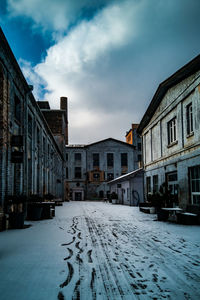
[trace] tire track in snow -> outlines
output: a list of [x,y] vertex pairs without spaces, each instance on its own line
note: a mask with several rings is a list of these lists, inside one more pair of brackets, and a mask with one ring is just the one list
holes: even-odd
[[91,235],[93,236],[91,240],[97,240],[93,238],[97,238],[98,236],[98,241],[101,249],[106,260],[106,263],[103,264],[105,272],[104,274],[103,272],[103,278],[105,278],[105,274],[111,274],[114,282],[114,285],[111,284],[111,278],[109,277],[109,284],[111,287],[113,293],[114,291],[114,294],[111,299],[125,299],[125,295],[129,295],[133,293],[132,292],[128,285],[124,286],[125,285],[121,286],[120,281],[118,277],[118,273],[116,271],[113,267],[112,259],[108,254],[108,249],[106,244],[103,240],[103,233],[101,229],[100,231],[100,226],[96,225],[93,219],[89,218],[87,218],[87,222],[89,225],[90,230],[89,230]]
[[94,267],[92,270],[91,279],[90,286],[92,293],[92,300],[96,300],[96,271]]
[[73,294],[72,299],[73,300],[80,300],[80,278],[76,283]]

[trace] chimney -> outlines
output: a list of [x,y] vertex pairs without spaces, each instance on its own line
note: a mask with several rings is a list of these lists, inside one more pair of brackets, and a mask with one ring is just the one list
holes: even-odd
[[68,144],[68,98],[66,97],[60,97],[60,108],[61,110],[65,110],[66,114],[66,118],[67,122],[66,121],[65,135],[65,140],[66,138],[65,143],[66,144]]
[[60,108],[61,110],[65,110],[67,114],[67,106],[68,98],[66,97],[60,97]]

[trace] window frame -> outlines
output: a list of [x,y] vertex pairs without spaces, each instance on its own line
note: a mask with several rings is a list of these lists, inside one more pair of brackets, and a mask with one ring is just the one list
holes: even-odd
[[167,124],[168,140],[168,145],[172,145],[177,142],[177,118],[175,117],[171,119]]
[[193,126],[193,109],[192,102],[190,103],[186,106],[186,121],[187,135],[189,135],[193,134],[194,130],[193,132],[194,127]]
[[[190,190],[191,200],[191,204],[195,205],[199,205],[200,203],[200,165],[199,165],[189,168],[189,174]],[[197,178],[191,178],[193,177],[192,175],[192,171],[194,172],[193,175],[195,172],[199,174],[199,177]],[[193,188],[195,184],[195,190],[197,186],[197,182],[198,180],[199,191],[193,191]],[[194,197],[198,197],[199,199],[199,203],[194,201]],[[195,171],[196,168],[198,168],[198,171]],[[194,181],[194,185],[193,183]]]

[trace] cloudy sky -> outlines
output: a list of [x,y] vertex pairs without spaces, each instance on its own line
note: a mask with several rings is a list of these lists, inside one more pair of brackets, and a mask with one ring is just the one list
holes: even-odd
[[200,46],[199,30],[200,26],[200,0],[70,0],[0,0],[0,20],[2,28],[29,84],[34,84],[34,93],[36,100],[48,100],[52,108],[59,108],[59,96],[67,96],[69,100],[69,142],[85,144],[109,137],[125,140],[125,134],[130,128],[132,123],[139,123],[159,84],[186,63],[199,54]]

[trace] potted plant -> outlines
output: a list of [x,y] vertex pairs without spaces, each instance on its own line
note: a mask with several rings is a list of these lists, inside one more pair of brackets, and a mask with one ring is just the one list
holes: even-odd
[[9,224],[10,228],[16,229],[20,229],[24,228],[25,210],[25,204],[27,200],[27,196],[26,196],[22,194],[17,194],[19,195],[10,195],[6,197],[6,208],[7,212],[9,215]]
[[30,220],[40,220],[42,215],[42,209],[43,211],[42,203],[43,199],[40,195],[36,194],[31,194],[28,199],[27,214],[27,219]]

